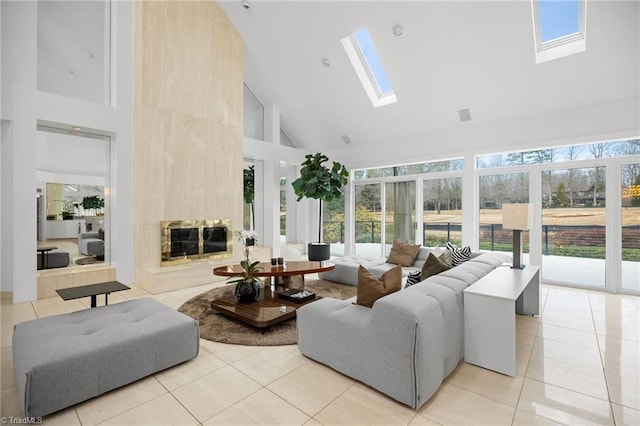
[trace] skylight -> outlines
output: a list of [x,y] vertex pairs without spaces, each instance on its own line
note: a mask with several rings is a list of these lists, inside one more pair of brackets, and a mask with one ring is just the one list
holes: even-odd
[[586,50],[586,0],[531,0],[535,43],[536,47],[536,62],[540,63],[556,59]]
[[378,107],[397,102],[397,99],[393,91],[391,84],[366,26],[351,35],[341,40],[347,54],[362,84],[374,107]]

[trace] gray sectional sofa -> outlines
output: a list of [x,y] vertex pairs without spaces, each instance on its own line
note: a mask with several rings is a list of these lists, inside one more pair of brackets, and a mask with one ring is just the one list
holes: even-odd
[[[388,270],[396,266],[395,264],[387,263],[386,259],[374,257],[353,255],[351,256],[345,256],[331,259],[331,262],[335,264],[335,268],[330,271],[319,273],[319,278],[351,285],[357,285],[358,279],[358,266],[362,265],[373,274],[378,277]],[[406,277],[409,273],[420,270],[423,266],[430,252],[434,252],[434,254],[438,256],[446,250],[442,248],[431,248],[421,247],[415,260],[412,266],[402,267],[402,271],[403,277]]]
[[[436,391],[442,382],[455,368],[464,355],[463,290],[503,263],[510,261],[510,256],[500,253],[475,253],[471,260],[412,286],[379,299],[369,308],[333,298],[324,298],[299,308],[297,312],[298,346],[302,354],[366,384],[413,408],[420,408]],[[349,269],[343,267],[343,279],[350,279]]]

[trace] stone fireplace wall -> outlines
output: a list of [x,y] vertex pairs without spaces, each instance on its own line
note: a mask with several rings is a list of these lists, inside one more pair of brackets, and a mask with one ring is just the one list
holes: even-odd
[[225,260],[199,262],[187,265],[161,267],[160,242],[160,221],[197,218],[231,219],[233,230],[242,227],[243,89],[243,43],[241,37],[215,1],[135,1],[134,18],[134,244],[134,283],[153,293],[213,282],[212,268]]

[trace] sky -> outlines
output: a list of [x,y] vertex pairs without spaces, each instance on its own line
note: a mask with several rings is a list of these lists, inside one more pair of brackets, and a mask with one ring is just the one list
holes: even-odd
[[382,62],[375,48],[374,44],[366,27],[365,27],[355,32],[355,37],[366,60],[377,82],[379,88],[382,93],[387,93],[393,91],[391,84],[382,64]]
[[562,37],[579,32],[580,0],[538,0],[541,31],[541,41],[544,43]]

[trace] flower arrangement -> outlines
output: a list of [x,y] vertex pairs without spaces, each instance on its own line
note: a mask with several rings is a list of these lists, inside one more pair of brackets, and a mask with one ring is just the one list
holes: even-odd
[[249,261],[249,247],[255,245],[257,241],[258,234],[254,231],[249,231],[242,229],[244,230],[236,230],[234,233],[238,241],[242,244],[244,257],[247,262]]
[[242,244],[243,250],[244,258],[240,263],[243,271],[242,275],[228,282],[237,283],[236,288],[236,297],[239,302],[250,302],[258,299],[260,291],[260,283],[256,274],[259,270],[258,265],[260,261],[251,262],[249,256],[249,246],[246,240],[251,239],[255,242],[257,235],[256,231],[237,230],[234,233],[238,241]]

